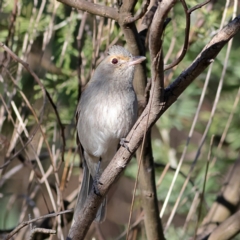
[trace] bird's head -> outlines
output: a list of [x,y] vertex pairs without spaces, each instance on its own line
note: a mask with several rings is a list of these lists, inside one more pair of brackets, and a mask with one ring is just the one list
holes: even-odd
[[124,48],[120,46],[116,45],[115,45],[110,48],[108,52],[108,56],[101,62],[96,70],[100,71],[104,74],[105,78],[107,76],[111,76],[111,78],[117,79],[122,78],[129,79],[127,80],[132,81],[134,72],[134,67],[135,65],[140,63],[146,59],[146,57],[140,56],[134,56]]

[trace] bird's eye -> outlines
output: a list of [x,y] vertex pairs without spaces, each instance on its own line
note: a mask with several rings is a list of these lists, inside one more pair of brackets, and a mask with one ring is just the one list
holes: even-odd
[[113,57],[112,62],[113,64],[117,64],[118,63],[118,59],[114,58]]

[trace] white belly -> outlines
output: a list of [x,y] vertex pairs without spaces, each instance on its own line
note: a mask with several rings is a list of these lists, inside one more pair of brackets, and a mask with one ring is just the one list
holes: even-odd
[[101,156],[102,161],[101,165],[103,165],[100,169],[104,169],[109,162],[113,157],[117,150],[117,148],[121,138],[126,137],[131,128],[135,122],[137,117],[137,102],[135,94],[132,90],[131,92],[126,92],[116,95],[111,95],[112,102],[107,96],[96,96],[91,99],[85,99],[83,108],[80,104],[80,114],[78,122],[78,136],[86,154],[85,157],[89,158],[88,165],[92,164],[93,166],[89,166],[90,172],[92,167],[95,167]]

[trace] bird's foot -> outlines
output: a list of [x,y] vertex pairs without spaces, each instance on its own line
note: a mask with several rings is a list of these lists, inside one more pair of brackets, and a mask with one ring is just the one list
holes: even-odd
[[99,181],[100,175],[100,169],[102,158],[100,157],[97,167],[96,172],[96,174],[93,180],[93,189],[95,194],[99,196],[101,196],[100,192],[98,188],[98,184],[102,185],[103,184]]
[[98,184],[103,185],[99,180],[99,178],[100,177],[96,176],[93,181],[93,188],[94,192],[96,195],[101,196],[98,186]]
[[120,141],[120,145],[126,149],[131,153],[131,152],[127,144],[129,143],[128,139],[127,141],[126,138],[121,138]]

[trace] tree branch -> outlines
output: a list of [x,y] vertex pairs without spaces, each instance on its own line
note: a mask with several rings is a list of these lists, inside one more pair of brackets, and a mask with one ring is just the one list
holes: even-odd
[[125,148],[121,147],[100,177],[98,187],[99,193],[97,196],[92,189],[92,191],[88,197],[84,207],[80,213],[77,220],[72,227],[69,234],[68,239],[83,239],[96,215],[97,210],[105,196],[114,182],[119,177],[126,167],[132,156],[139,146],[143,138],[145,128],[150,129],[157,120],[177,99],[181,94],[191,83],[201,73],[208,67],[224,46],[240,29],[240,15],[218,32],[194,61],[165,91],[164,101],[165,101],[163,106],[153,91],[154,85],[151,90],[151,94],[154,96],[152,104],[150,107],[150,101],[130,132],[127,137],[129,141],[128,148],[129,146],[130,151],[126,150]]
[[[140,182],[142,194],[142,199],[144,211],[144,220],[147,238],[148,239],[165,239],[164,237],[162,224],[159,216],[159,212],[157,194],[155,180],[155,174],[154,165],[151,146],[151,135],[149,130],[144,139],[145,145],[141,152],[137,151],[137,156],[140,160]],[[149,112],[153,107],[153,103],[156,106],[161,105],[164,88],[163,61],[162,47],[162,43],[161,38],[163,33],[164,27],[164,22],[170,9],[173,7],[176,1],[172,0],[173,1],[163,1],[158,3],[157,8],[152,21],[149,32],[149,45],[151,61],[152,65],[151,69],[152,83],[152,89],[150,93],[149,106]],[[144,128],[144,134],[147,130],[147,128]],[[150,115],[150,112],[147,113]]]
[[128,19],[125,19],[125,24],[129,24],[135,22],[143,17],[147,11],[149,4],[150,0],[146,0],[148,1],[146,2],[141,10],[141,12],[137,15],[133,17],[129,17]]
[[184,10],[186,19],[185,36],[184,45],[183,45],[181,53],[178,58],[174,60],[171,64],[165,66],[164,69],[165,70],[171,69],[172,68],[177,65],[177,64],[181,62],[181,61],[184,57],[186,53],[188,48],[189,36],[191,22],[190,13],[188,12],[188,8],[186,4],[185,0],[181,0],[180,2],[182,3]]
[[86,11],[89,13],[103,17],[110,18],[116,20],[117,22],[119,18],[119,14],[116,8],[114,8],[98,4],[93,3],[88,1],[81,0],[75,1],[77,0],[56,0],[67,5],[74,8],[81,10]]
[[183,47],[179,56],[179,57],[170,64],[166,65],[164,68],[164,70],[168,70],[172,68],[178,64],[179,64],[186,54],[186,53],[188,49],[189,41],[189,37],[191,21],[191,16],[190,16],[192,12],[199,8],[200,8],[210,2],[210,0],[208,0],[203,3],[199,4],[194,7],[190,9],[188,9],[187,5],[185,1],[186,0],[181,0],[181,2],[183,6],[186,17],[185,37],[185,38]]
[[240,15],[227,25],[216,34],[213,38],[205,47],[202,51],[190,66],[184,71],[180,75],[165,91],[165,106],[161,112],[166,110],[169,106],[173,104],[185,89],[189,86],[191,82],[205,70],[214,60],[218,54],[225,45],[240,29]]
[[71,210],[60,211],[62,212],[53,213],[46,215],[38,217],[39,218],[32,219],[28,221],[23,222],[16,227],[13,231],[6,236],[5,240],[7,240],[11,238],[21,229],[26,226],[27,226],[32,223],[40,220],[48,218],[55,217],[62,214],[68,213],[73,211],[73,209],[69,209]]

